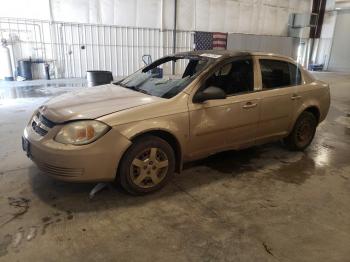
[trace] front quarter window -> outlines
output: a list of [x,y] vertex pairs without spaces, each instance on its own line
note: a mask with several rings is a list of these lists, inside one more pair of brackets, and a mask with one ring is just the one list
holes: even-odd
[[[171,56],[160,59],[127,77],[121,81],[116,83],[121,86],[127,88],[154,96],[165,98],[170,98],[175,96],[179,93],[192,81],[196,78],[201,71],[208,66],[210,59],[197,56]],[[175,74],[172,74],[172,67],[175,66]]]

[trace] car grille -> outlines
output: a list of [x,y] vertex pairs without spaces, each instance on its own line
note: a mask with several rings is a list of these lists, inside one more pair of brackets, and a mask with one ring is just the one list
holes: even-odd
[[31,125],[34,131],[38,134],[42,136],[45,136],[51,128],[55,126],[55,123],[51,121],[44,116],[39,112],[37,112],[37,113],[33,118]]
[[38,125],[38,123],[33,120],[32,125],[33,130],[37,133],[42,136],[45,136],[48,132],[48,131],[42,128]]
[[60,176],[73,177],[80,176],[84,173],[84,169],[82,168],[68,168],[60,167],[38,161],[35,159],[33,159],[36,164],[40,170],[48,174],[55,176]]

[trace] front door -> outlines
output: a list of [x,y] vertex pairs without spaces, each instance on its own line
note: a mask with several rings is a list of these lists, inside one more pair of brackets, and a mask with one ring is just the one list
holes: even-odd
[[190,158],[195,158],[227,149],[239,148],[254,145],[259,118],[260,100],[258,93],[254,92],[254,79],[253,60],[250,58],[231,61],[221,67],[206,79],[199,91],[211,86],[219,87],[225,91],[227,95],[226,99],[210,100],[200,103],[189,102],[190,132]]

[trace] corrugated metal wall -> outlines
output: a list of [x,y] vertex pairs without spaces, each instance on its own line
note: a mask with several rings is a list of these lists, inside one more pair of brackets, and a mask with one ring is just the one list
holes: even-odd
[[[56,78],[85,77],[87,70],[105,70],[112,71],[115,76],[124,76],[129,74],[140,68],[143,64],[141,55],[148,54],[154,59],[173,53],[173,31],[150,28],[125,27],[109,25],[53,22],[38,20],[17,19],[9,18],[0,18],[0,37],[8,39],[11,47],[14,59],[13,63],[16,64],[19,59],[41,59],[49,62],[51,69],[51,74]],[[193,32],[189,31],[176,31],[176,52],[187,51],[192,49],[193,45]]]

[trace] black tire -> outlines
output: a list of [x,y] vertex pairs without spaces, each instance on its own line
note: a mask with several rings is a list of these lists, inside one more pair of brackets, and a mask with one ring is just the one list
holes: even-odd
[[[175,154],[173,148],[164,140],[158,137],[150,135],[146,135],[136,139],[126,152],[121,160],[120,165],[118,171],[118,180],[123,188],[128,192],[134,195],[141,195],[153,192],[163,187],[169,180],[173,176],[175,168]],[[130,170],[134,169],[139,170],[141,176],[142,172],[146,172],[148,169],[141,171],[141,167],[137,167],[132,164],[135,159],[139,160],[138,156],[144,152],[147,152],[148,148],[152,151],[152,148],[157,148],[157,158],[160,151],[164,156],[166,155],[168,165],[166,171],[164,171],[164,167],[159,169],[162,171],[163,169],[163,177],[161,181],[157,184],[153,186],[149,185],[146,187],[140,186],[135,183],[134,180],[137,180],[137,176],[135,179],[135,174]],[[153,183],[153,179],[146,177],[145,178],[143,181],[148,182],[147,179]],[[150,172],[152,172],[151,167],[150,168]],[[145,164],[148,168],[148,164]],[[145,159],[145,161],[149,159]]]
[[291,133],[290,132],[289,136],[284,139],[284,143],[290,150],[297,151],[302,151],[308,147],[311,143],[314,137],[316,131],[317,125],[317,121],[316,117],[312,113],[305,111],[301,113],[296,122]]

